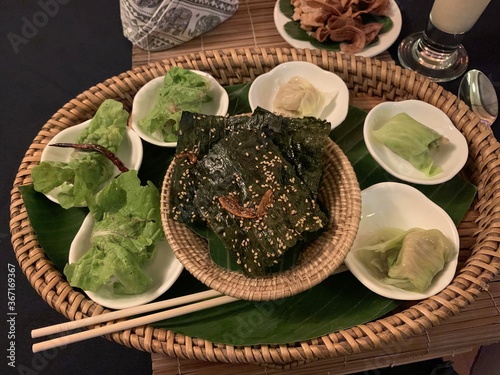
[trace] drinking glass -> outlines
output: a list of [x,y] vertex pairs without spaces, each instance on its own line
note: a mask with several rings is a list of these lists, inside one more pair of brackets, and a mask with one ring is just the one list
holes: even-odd
[[404,39],[398,47],[398,57],[402,66],[422,74],[437,82],[441,82],[453,80],[464,73],[468,65],[468,54],[461,43],[466,32],[470,30],[483,12],[490,0],[435,0],[431,11],[426,29],[422,32],[412,34]]

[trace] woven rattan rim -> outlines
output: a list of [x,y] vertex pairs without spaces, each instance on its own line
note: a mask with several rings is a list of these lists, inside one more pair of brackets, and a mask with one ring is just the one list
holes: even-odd
[[301,251],[301,256],[298,263],[293,269],[266,277],[251,278],[237,272],[227,270],[218,266],[211,260],[207,245],[185,225],[172,220],[169,215],[170,209],[170,184],[175,162],[171,164],[165,177],[161,191],[161,208],[163,228],[173,252],[186,269],[195,277],[209,287],[227,295],[241,299],[257,301],[275,300],[295,295],[320,283],[333,273],[343,262],[353,243],[358,229],[361,213],[361,194],[355,173],[347,157],[333,141],[328,140],[325,148],[323,168],[323,177],[319,194],[319,198],[330,215],[328,226],[323,234]]
[[186,358],[220,362],[266,364],[273,367],[290,367],[323,358],[343,356],[386,346],[422,333],[458,312],[477,298],[500,270],[500,145],[495,139],[491,130],[483,125],[464,103],[435,83],[414,73],[384,61],[317,50],[304,50],[289,48],[254,48],[209,51],[185,55],[133,69],[111,78],[90,88],[67,103],[43,126],[24,156],[15,179],[11,195],[10,218],[11,240],[19,265],[33,287],[49,305],[71,320],[103,313],[103,308],[71,288],[40,248],[17,186],[31,184],[30,169],[39,163],[41,152],[51,138],[61,130],[91,118],[102,101],[108,98],[120,99],[130,111],[133,97],[140,87],[153,78],[163,75],[173,65],[210,72],[223,86],[250,81],[282,62],[298,60],[308,61],[336,73],[346,82],[352,98],[369,97],[392,101],[407,99],[420,99],[443,110],[467,139],[469,148],[469,159],[462,174],[478,187],[478,194],[472,208],[459,226],[461,240],[460,267],[452,283],[440,293],[404,310],[373,322],[332,333],[310,341],[273,346],[267,345],[247,347],[226,346],[147,326],[112,334],[109,338],[124,345],[151,352]]

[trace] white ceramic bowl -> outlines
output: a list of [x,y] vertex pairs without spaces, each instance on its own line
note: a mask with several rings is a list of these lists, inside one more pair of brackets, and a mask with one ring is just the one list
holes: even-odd
[[[467,141],[460,131],[456,128],[446,114],[436,107],[423,101],[415,100],[407,100],[396,102],[384,102],[374,107],[368,114],[364,123],[364,140],[371,155],[387,172],[404,181],[420,184],[429,185],[442,183],[452,178],[460,171],[467,161],[468,153]],[[445,137],[449,139],[449,143],[441,146],[431,154],[436,166],[442,167],[442,172],[430,177],[418,170],[407,161],[376,140],[372,135],[372,131],[379,129],[385,122],[395,115],[404,111],[410,116],[428,127],[433,129]]]
[[[70,127],[62,131],[53,137],[43,151],[41,157],[40,161],[48,161],[69,162],[75,150],[71,148],[51,147],[50,144],[59,143],[75,143],[84,129],[89,126],[91,119],[80,124]],[[124,138],[120,146],[116,155],[123,163],[129,169],[139,170],[142,163],[143,155],[143,148],[141,140],[133,130],[127,127]],[[59,203],[57,196],[61,189],[57,187],[47,194],[45,194],[52,202]],[[116,166],[114,175],[118,175],[120,172]]]
[[[164,142],[160,134],[155,134],[151,135],[146,133],[137,123],[146,117],[153,108],[156,102],[157,94],[163,84],[164,76],[153,79],[146,84],[136,93],[133,102],[130,120],[131,126],[138,135],[145,141],[161,147],[176,147],[177,142]],[[209,74],[205,72],[194,70],[191,71],[207,78],[210,84],[209,94],[212,98],[211,102],[203,103],[201,107],[200,113],[210,115],[226,115],[229,107],[229,98],[225,89]]]
[[346,85],[340,77],[309,62],[297,61],[281,63],[267,73],[261,75],[256,78],[249,89],[249,102],[252,112],[257,106],[273,112],[273,103],[280,86],[288,82],[292,77],[299,76],[310,82],[314,87],[325,95],[325,98],[328,103],[322,111],[317,117],[329,121],[332,129],[341,124],[347,116],[349,105],[349,93]]
[[[137,295],[117,295],[105,288],[96,292],[85,291],[89,298],[103,306],[114,309],[122,309],[149,303],[163,294],[172,286],[182,272],[183,267],[175,256],[166,239],[158,243],[155,253],[151,259],[144,266],[145,272],[151,276],[153,281],[148,291]],[[90,237],[94,223],[92,216],[89,212],[82,225],[71,244],[69,254],[69,263],[74,263],[91,247]]]
[[[362,212],[359,230],[351,250],[345,259],[345,263],[354,276],[368,288],[374,292],[385,297],[400,300],[420,300],[436,294],[446,287],[452,280],[455,274],[458,260],[459,240],[459,235],[456,227],[452,220],[444,210],[429,199],[422,193],[413,187],[402,183],[384,182],[369,187],[362,191]],[[355,254],[356,249],[364,246],[373,244],[373,239],[381,229],[388,227],[392,227],[406,230],[417,227],[424,229],[438,229],[452,242],[456,250],[455,258],[445,265],[444,269],[435,276],[430,287],[423,293],[412,292],[389,285],[380,282],[363,263],[359,260]]]

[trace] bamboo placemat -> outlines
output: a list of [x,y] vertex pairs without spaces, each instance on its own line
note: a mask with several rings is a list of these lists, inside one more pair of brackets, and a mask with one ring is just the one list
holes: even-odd
[[[132,50],[132,64],[134,67],[143,65],[153,62],[176,57],[185,54],[216,49],[237,49],[242,48],[291,47],[280,35],[275,26],[273,14],[276,0],[240,0],[239,8],[233,16],[215,28],[208,32],[181,45],[165,51],[149,52],[134,46]],[[377,58],[388,62],[393,61],[391,56],[386,51],[377,56]]]

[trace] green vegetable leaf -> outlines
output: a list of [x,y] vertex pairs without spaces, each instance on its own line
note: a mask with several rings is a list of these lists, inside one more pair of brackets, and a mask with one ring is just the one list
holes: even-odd
[[[83,153],[75,151],[74,156],[66,163],[50,161],[45,161],[34,167],[31,171],[35,189],[43,193],[49,193],[55,188],[60,187],[57,198],[62,207],[67,208],[86,205],[86,197],[97,192],[113,175],[114,166],[106,157],[98,153]],[[102,103],[90,123],[79,136],[75,143],[97,144],[115,153],[123,140],[127,125],[128,114],[123,108],[123,104],[109,98]]]
[[372,14],[364,14],[362,15],[363,23],[365,24],[374,22],[383,24],[382,28],[379,33],[379,35],[387,32],[392,29],[393,25],[393,21],[390,17],[374,15]]
[[441,143],[441,134],[419,122],[404,112],[400,112],[388,120],[378,129],[371,132],[374,138],[395,153],[406,160],[417,169],[428,176],[433,176],[442,172],[441,168],[435,165],[431,153],[432,147],[438,147]]
[[90,122],[89,126],[83,130],[76,143],[91,144],[98,144],[111,152],[116,153],[123,140],[129,114],[123,109],[122,103],[111,99],[108,99],[103,102],[93,118]]
[[200,236],[207,240],[208,244],[208,247],[212,261],[216,264],[220,266],[229,270],[240,272],[241,268],[236,262],[236,260],[226,248],[220,238],[211,230],[205,225],[194,223],[189,224],[190,229]]
[[310,36],[305,30],[300,27],[300,23],[296,21],[289,21],[291,22],[287,22],[284,26],[284,29],[288,35],[294,39],[301,41],[305,41],[312,42],[315,40],[317,41],[317,40]]
[[437,273],[443,270],[447,262],[451,261],[457,252],[453,243],[438,229],[430,229],[412,228],[406,231],[398,228],[383,228],[379,231],[374,233],[371,239],[359,248],[353,250],[353,254],[364,264],[369,273],[384,284],[393,285],[399,288],[422,293],[428,289]]
[[309,43],[316,48],[325,50],[329,51],[333,51],[335,52],[340,51],[340,43],[327,40],[328,41],[321,42],[315,39],[310,37]]
[[294,13],[294,7],[290,0],[280,0],[279,5],[280,11],[287,17],[291,19]]
[[172,67],[165,76],[163,84],[158,93],[155,104],[151,112],[143,120],[139,121],[139,125],[146,133],[151,134],[158,132],[162,133],[164,141],[169,142],[176,142],[177,138],[178,126],[182,111],[188,111],[196,113],[200,112],[202,104],[213,99],[208,95],[209,87],[209,82],[205,77],[189,70],[178,67]]
[[151,278],[141,269],[145,262],[151,258],[157,241],[163,237],[159,205],[160,199],[158,190],[152,183],[142,186],[135,170],[130,170],[115,178],[95,196],[89,202],[90,211],[95,222],[90,239],[91,247],[77,262],[66,265],[63,271],[71,285],[86,290],[95,292],[104,286],[109,286],[116,294],[138,294],[144,292],[151,283]]
[[229,97],[229,103],[228,114],[231,115],[242,114],[247,113],[251,113],[252,111],[248,101],[248,94],[251,84],[251,82],[243,84],[228,86],[224,87]]

